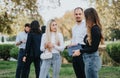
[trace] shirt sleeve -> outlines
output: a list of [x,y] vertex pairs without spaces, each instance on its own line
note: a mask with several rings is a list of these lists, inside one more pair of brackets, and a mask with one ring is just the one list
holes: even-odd
[[74,26],[72,29],[72,36],[71,43],[75,42],[74,39]]
[[92,53],[97,51],[98,49],[98,48],[101,38],[100,34],[101,36],[100,32],[101,33],[99,29],[100,28],[95,27],[91,29],[91,33],[92,39],[91,46],[85,45],[85,48],[81,49],[80,50],[81,53]]
[[60,50],[58,51],[63,51],[65,47],[64,45],[64,41],[63,36],[60,32],[59,34],[60,46],[56,45],[54,45],[55,49]]
[[20,43],[20,33],[18,33],[16,37],[16,45],[19,41]]
[[45,51],[45,34],[42,35],[42,36],[40,49],[41,51]]

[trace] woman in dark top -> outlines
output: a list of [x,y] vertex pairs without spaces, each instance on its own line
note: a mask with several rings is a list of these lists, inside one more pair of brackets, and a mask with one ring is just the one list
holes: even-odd
[[36,78],[39,78],[40,66],[41,61],[40,57],[40,53],[41,55],[42,51],[40,51],[41,38],[42,34],[39,28],[40,28],[39,22],[35,20],[33,21],[32,21],[31,25],[31,29],[29,34],[28,35],[26,46],[25,51],[25,55],[23,59],[23,60],[25,63],[25,67],[23,73],[23,77],[21,78],[28,78],[29,77],[30,67],[30,66],[33,61],[35,68],[35,70]]
[[79,56],[82,52],[83,54],[83,58],[85,65],[85,72],[86,78],[98,78],[98,72],[101,67],[101,58],[100,60],[98,49],[100,42],[103,43],[104,39],[102,33],[102,24],[101,26],[100,21],[97,13],[95,9],[93,8],[89,8],[84,11],[86,21],[87,29],[87,34],[84,39],[84,43],[85,41],[86,45],[84,45],[82,49],[78,50],[75,50],[74,54],[72,55],[75,56]]

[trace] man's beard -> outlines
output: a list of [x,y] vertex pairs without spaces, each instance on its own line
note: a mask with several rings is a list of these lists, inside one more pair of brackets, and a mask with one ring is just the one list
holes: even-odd
[[26,34],[27,32],[28,34],[28,31],[24,30]]

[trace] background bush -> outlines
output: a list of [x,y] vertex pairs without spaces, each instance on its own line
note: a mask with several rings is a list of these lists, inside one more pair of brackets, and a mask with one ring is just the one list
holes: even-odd
[[61,54],[64,58],[67,58],[65,59],[69,62],[72,62],[72,56],[70,56],[69,57],[68,52],[66,48]]
[[120,63],[120,42],[116,42],[118,43],[111,43],[106,46],[106,50],[112,59],[117,62]]
[[10,56],[16,59],[17,59],[18,55],[19,48],[17,47],[13,47],[10,51]]
[[0,44],[0,58],[5,59],[3,60],[8,60],[9,57],[10,59],[10,50],[16,46],[12,44]]

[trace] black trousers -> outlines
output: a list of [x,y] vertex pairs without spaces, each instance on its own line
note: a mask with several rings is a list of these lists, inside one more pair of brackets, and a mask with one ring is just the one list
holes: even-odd
[[23,71],[22,78],[29,78],[30,66],[33,61],[35,69],[36,78],[39,78],[40,69],[40,65],[41,61],[40,57],[35,57],[37,58],[33,57],[27,57]]
[[22,77],[22,72],[25,64],[24,63],[22,60],[24,55],[25,55],[25,50],[24,49],[20,49],[19,52],[18,57],[17,66],[15,78],[22,78],[21,75]]
[[80,56],[74,57],[73,58],[72,63],[73,61],[73,66],[75,74],[76,74],[76,78],[85,78],[85,77],[84,64],[82,54]]

